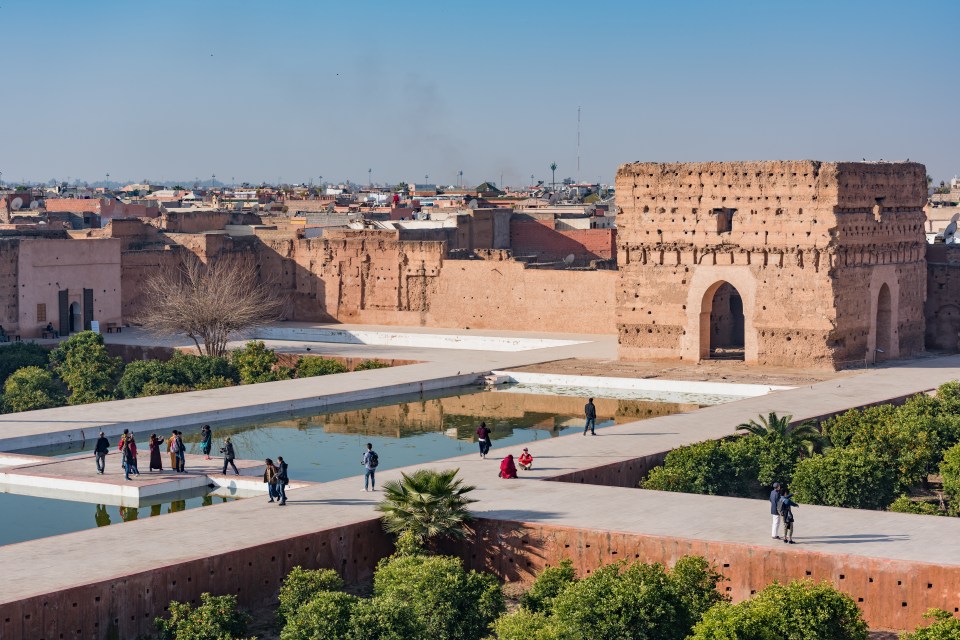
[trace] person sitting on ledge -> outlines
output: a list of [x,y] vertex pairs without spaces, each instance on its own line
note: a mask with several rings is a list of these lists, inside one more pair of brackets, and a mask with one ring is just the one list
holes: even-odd
[[58,338],[60,336],[49,321],[47,325],[44,330],[44,331],[54,338]]
[[517,469],[515,465],[513,455],[507,455],[501,463],[499,477],[506,479],[515,479],[518,477],[517,473]]
[[531,470],[533,461],[533,456],[529,452],[527,448],[524,448],[522,453],[518,458],[518,462],[520,469],[525,470]]

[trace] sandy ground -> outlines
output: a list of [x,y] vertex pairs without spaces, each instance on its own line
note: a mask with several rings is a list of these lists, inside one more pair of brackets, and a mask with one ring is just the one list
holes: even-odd
[[689,363],[645,361],[640,362],[592,359],[566,359],[515,368],[516,371],[589,376],[704,381],[801,386],[852,375],[857,372],[851,370],[835,372],[774,367],[750,366],[738,361],[707,361],[697,364]]

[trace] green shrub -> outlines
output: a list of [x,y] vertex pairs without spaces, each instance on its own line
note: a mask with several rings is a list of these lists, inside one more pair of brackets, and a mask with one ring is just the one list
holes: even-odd
[[144,393],[144,387],[149,383],[165,385],[175,385],[180,383],[175,371],[164,362],[157,360],[140,360],[127,363],[117,386],[118,395],[125,398],[136,398],[155,393]]
[[712,607],[695,627],[691,640],[771,640],[775,639],[802,640],[867,640],[868,630],[857,606],[852,599],[826,583],[816,584],[809,581],[796,581],[786,585],[775,583],[765,588],[749,600],[733,605],[721,603]]
[[347,367],[339,361],[333,359],[315,356],[300,357],[296,366],[296,377],[301,378],[343,373],[348,371]]
[[577,579],[576,572],[570,559],[563,559],[557,567],[545,567],[536,578],[529,590],[520,597],[520,604],[531,612],[537,612],[550,611],[555,597]]
[[378,369],[391,367],[391,365],[385,362],[374,359],[372,360],[365,360],[359,363],[354,367],[354,371],[361,371]]
[[35,366],[28,366],[19,369],[7,378],[3,387],[4,391],[3,402],[4,410],[10,412],[28,411],[63,406],[66,402],[64,391],[61,384],[52,373],[45,369]]
[[747,436],[724,441],[707,441],[681,447],[668,453],[663,466],[654,468],[641,486],[646,489],[715,495],[755,495],[760,487],[758,480],[761,449],[763,445],[760,438]]
[[492,626],[498,640],[578,640],[576,636],[562,629],[558,621],[542,612],[534,612],[522,607],[497,619]]
[[49,351],[40,345],[23,342],[14,342],[0,347],[0,386],[16,371],[25,367],[36,367],[45,368],[49,362]]
[[925,411],[916,411],[927,402],[915,400],[911,404],[898,408],[891,405],[882,405],[861,410],[851,410],[826,422],[822,428],[835,448],[861,448],[886,466],[893,468],[897,474],[897,492],[901,493],[926,479],[927,474],[934,468],[939,455],[939,440]]
[[297,609],[293,615],[288,616],[280,635],[280,640],[348,640],[351,610],[357,601],[356,597],[342,592],[332,591],[323,591],[313,595],[311,599]]
[[901,640],[960,640],[960,621],[948,612],[940,609],[929,609],[924,617],[933,621],[929,626],[923,627],[918,627],[914,632],[901,635]]
[[140,397],[148,397],[186,392],[192,390],[189,386],[172,384],[154,381],[150,381],[145,384],[141,390]]
[[830,449],[825,454],[802,460],[798,464],[794,473],[792,489],[798,502],[848,508],[883,509],[893,501],[898,491],[897,471],[884,460],[867,450],[857,447]]
[[558,629],[574,638],[656,638],[660,640],[681,640],[687,637],[693,625],[706,609],[724,600],[715,587],[721,578],[703,558],[692,558],[679,563],[680,571],[667,572],[661,564],[635,563],[627,566],[623,562],[602,567],[592,574],[568,586],[553,600],[553,616]]
[[344,583],[338,573],[331,569],[309,570],[296,565],[290,572],[284,580],[279,591],[279,605],[277,611],[277,617],[281,624],[301,606],[311,600],[319,593],[327,591],[339,591],[343,589]]
[[937,505],[924,501],[914,501],[905,495],[901,495],[888,506],[888,510],[892,512],[906,513],[924,515],[945,515]]
[[957,444],[946,451],[940,464],[939,471],[942,478],[944,493],[950,498],[949,503],[949,511],[951,515],[958,515],[960,512],[960,444]]
[[122,370],[122,360],[110,357],[104,344],[102,335],[88,330],[69,337],[50,353],[51,368],[67,386],[71,392],[69,403],[75,405],[114,399],[116,384]]
[[195,609],[188,603],[170,602],[170,619],[156,618],[155,623],[160,635],[161,640],[237,640],[246,633],[250,618],[247,614],[237,608],[237,604],[235,595],[213,596],[208,593],[203,593],[200,598],[201,604]]
[[236,383],[232,380],[225,377],[215,376],[203,382],[198,383],[194,388],[196,390],[202,390],[215,389],[235,386]]
[[438,640],[479,640],[486,637],[490,623],[504,611],[503,595],[498,581],[492,575],[465,570],[459,558],[440,556],[411,555],[387,558],[379,564],[374,577],[374,592],[376,596],[389,597],[409,603],[418,622],[427,631],[422,637]]
[[407,640],[430,637],[423,624],[409,604],[393,597],[374,597],[357,601],[351,612],[348,637],[352,640]]
[[238,384],[240,380],[239,371],[226,358],[202,355],[189,354],[177,351],[166,364],[175,374],[177,383],[196,388],[217,388],[207,386],[211,381],[221,379],[229,380],[233,384]]
[[246,384],[252,384],[280,380],[289,378],[289,369],[277,366],[278,358],[274,351],[266,348],[264,342],[254,340],[246,343],[243,348],[233,351],[231,355],[231,362],[238,372],[240,381]]

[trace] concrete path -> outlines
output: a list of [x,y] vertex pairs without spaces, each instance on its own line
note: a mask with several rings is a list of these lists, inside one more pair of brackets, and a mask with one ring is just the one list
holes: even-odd
[[[149,471],[149,452],[138,455],[139,475],[133,475],[127,480],[121,465],[121,456],[114,447],[107,455],[104,474],[97,473],[93,454],[89,453],[63,458],[39,458],[28,462],[5,467],[0,459],[0,491],[16,494],[61,498],[93,503],[136,507],[143,501],[158,496],[208,487],[213,476],[228,481],[232,477],[222,475],[222,457],[206,460],[203,456],[187,454],[185,461],[186,473],[178,473],[169,467],[169,456],[165,451],[161,456],[165,467],[162,471]],[[265,467],[263,461],[237,459],[234,463],[245,479],[253,476],[253,488],[265,491],[260,480]]]
[[[660,534],[693,540],[734,542],[753,546],[774,544],[785,553],[813,550],[821,553],[932,562],[945,565],[960,565],[960,519],[802,506],[797,512],[797,545],[789,547],[769,539],[769,508],[766,501],[711,497],[563,483],[536,482],[580,469],[588,469],[672,449],[680,445],[730,434],[739,423],[773,410],[801,420],[928,390],[960,376],[960,355],[870,371],[854,376],[708,408],[605,428],[595,437],[573,435],[535,443],[535,469],[514,482],[497,479],[499,457],[520,451],[495,448],[488,460],[471,455],[424,465],[435,468],[459,467],[466,482],[477,486],[475,511],[479,516],[600,530]],[[281,510],[254,498],[92,530],[0,547],[0,566],[4,567],[4,580],[0,581],[0,604],[77,585],[106,580],[180,562],[217,555],[302,534],[375,518],[374,505],[380,494],[363,492],[359,477],[292,490],[289,505]],[[121,568],[113,559],[117,548],[164,549],[163,557],[145,552],[127,557]],[[390,470],[390,451],[381,451],[380,483],[399,476],[399,470]],[[295,480],[298,460],[290,456],[291,472]],[[190,544],[171,546],[168,542],[186,537]],[[271,526],[262,526],[267,516]]]
[[[327,410],[333,405],[473,384],[479,376],[492,370],[586,355],[614,358],[616,354],[616,337],[569,334],[535,334],[539,338],[574,340],[577,344],[513,352],[482,350],[420,349],[411,357],[409,347],[394,351],[376,347],[370,356],[422,360],[421,364],[327,376],[145,398],[132,399],[0,415],[0,451],[9,451],[51,444],[75,442],[94,437],[101,429],[109,436],[118,435],[125,427],[137,432],[167,433],[170,429],[245,419],[303,409]],[[129,344],[156,344],[156,340],[135,332],[109,335],[110,342],[125,340]],[[485,332],[471,334],[492,337],[516,338],[519,332]],[[362,345],[350,345],[352,353],[364,358]],[[409,330],[393,327],[394,332]]]

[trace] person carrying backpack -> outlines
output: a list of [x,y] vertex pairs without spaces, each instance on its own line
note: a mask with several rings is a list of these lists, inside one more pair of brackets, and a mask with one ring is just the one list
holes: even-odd
[[784,525],[784,532],[783,543],[794,544],[793,536],[794,524],[794,517],[792,511],[792,507],[799,507],[799,505],[792,500],[792,494],[787,493],[785,488],[782,489],[783,494],[778,503],[778,510]]
[[367,450],[363,453],[362,464],[365,468],[364,483],[364,491],[375,491],[375,471],[379,464],[378,454],[374,451],[372,443],[367,443]]
[[476,431],[480,452],[480,457],[485,458],[489,451],[491,446],[491,431],[486,426],[485,422],[481,422]]

